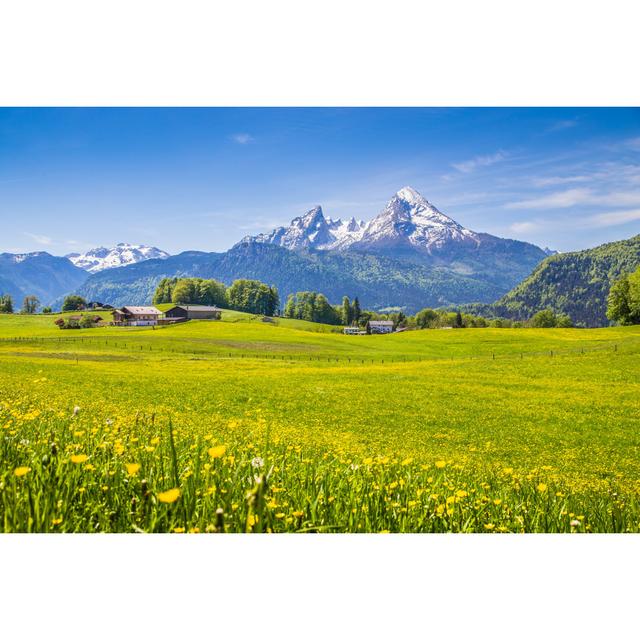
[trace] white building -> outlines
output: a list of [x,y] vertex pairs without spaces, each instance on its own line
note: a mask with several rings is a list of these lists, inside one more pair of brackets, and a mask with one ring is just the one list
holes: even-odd
[[368,332],[372,334],[385,334],[393,332],[393,321],[387,320],[375,321],[377,320],[370,320],[367,325]]

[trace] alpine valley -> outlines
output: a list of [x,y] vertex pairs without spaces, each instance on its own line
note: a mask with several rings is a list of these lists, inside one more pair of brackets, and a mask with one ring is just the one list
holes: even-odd
[[280,227],[269,233],[246,237],[225,253],[186,252],[162,259],[151,259],[120,268],[104,270],[90,276],[76,292],[85,297],[114,305],[148,303],[160,278],[173,276],[215,278],[227,284],[238,278],[258,279],[277,287],[283,301],[289,293],[306,290],[322,291],[333,303],[338,303],[343,295],[358,296],[364,306],[372,309],[401,308],[410,313],[424,307],[494,301],[526,277],[548,253],[534,245],[475,232],[465,228],[441,212],[412,188],[406,187],[396,193],[383,210],[369,222],[327,218],[319,205],[292,221],[288,227]]
[[[462,306],[479,310],[488,315],[519,318],[549,306],[548,279],[575,254],[555,255],[532,244],[471,231],[443,213],[411,187],[404,187],[393,196],[383,210],[369,221],[327,218],[319,205],[284,226],[256,236],[247,236],[226,252],[215,253],[188,251],[172,256],[152,246],[122,244],[58,258],[45,253],[0,256],[0,293],[10,293],[16,298],[34,292],[43,303],[59,307],[65,294],[74,292],[90,300],[114,305],[150,303],[159,280],[167,276],[214,278],[227,285],[239,278],[256,279],[277,287],[282,304],[290,292],[321,291],[335,305],[343,296],[358,297],[362,306],[374,310],[400,309],[411,314],[425,307]],[[590,326],[607,324],[604,310],[611,278],[640,264],[640,251],[635,240],[609,245],[577,255],[588,257],[624,253],[624,258],[615,262],[602,258],[602,286],[582,286],[579,307],[568,309],[573,320]],[[594,262],[583,259],[570,262],[575,268],[567,282],[589,282]]]

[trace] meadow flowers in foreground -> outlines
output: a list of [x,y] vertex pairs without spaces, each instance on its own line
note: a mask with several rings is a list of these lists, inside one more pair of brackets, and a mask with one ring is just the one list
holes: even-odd
[[392,451],[363,454],[346,448],[303,445],[279,435],[281,430],[258,415],[250,419],[195,427],[172,422],[170,416],[97,414],[77,407],[50,408],[18,396],[0,402],[0,515],[4,532],[376,532],[640,532],[640,502],[634,486],[618,486],[615,480],[567,482],[560,471],[550,466],[522,470],[496,465],[480,467],[461,460],[443,458],[423,459],[395,456]]

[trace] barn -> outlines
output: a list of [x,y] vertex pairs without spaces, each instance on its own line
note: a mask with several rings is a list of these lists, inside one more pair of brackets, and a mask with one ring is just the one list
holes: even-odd
[[185,320],[195,320],[199,319],[204,320],[219,320],[221,317],[221,309],[215,306],[197,305],[177,305],[166,311],[164,316],[168,319]]
[[157,308],[150,306],[125,306],[120,309],[117,309],[112,312],[114,325],[123,326],[150,326],[157,325],[158,321],[162,314]]

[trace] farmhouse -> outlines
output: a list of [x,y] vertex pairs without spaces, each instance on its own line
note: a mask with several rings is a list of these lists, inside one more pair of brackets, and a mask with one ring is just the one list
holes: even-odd
[[158,309],[152,306],[125,306],[119,309],[115,309],[112,313],[113,317],[113,324],[119,326],[148,326],[157,325],[158,321],[162,314]]
[[202,319],[219,320],[221,317],[221,309],[215,306],[195,305],[177,305],[166,311],[164,316],[168,319],[181,319],[185,320]]
[[367,323],[367,329],[368,333],[375,334],[384,334],[393,332],[393,321],[387,320],[378,321],[372,320]]

